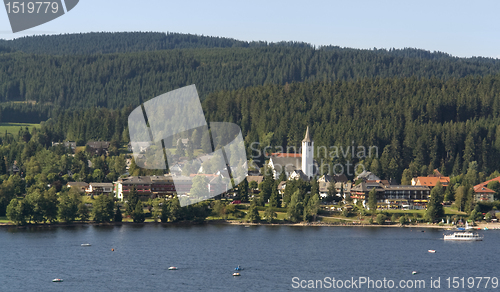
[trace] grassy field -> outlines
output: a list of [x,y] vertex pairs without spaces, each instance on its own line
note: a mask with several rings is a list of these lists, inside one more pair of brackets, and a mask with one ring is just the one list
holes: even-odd
[[24,128],[27,127],[31,130],[33,127],[38,128],[40,128],[40,124],[20,123],[0,123],[0,135],[4,135],[6,133],[5,132],[15,135],[13,136],[17,136],[18,133],[20,128]]

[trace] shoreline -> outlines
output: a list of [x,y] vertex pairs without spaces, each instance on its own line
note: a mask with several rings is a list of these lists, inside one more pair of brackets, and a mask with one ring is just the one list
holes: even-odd
[[[145,222],[141,223],[127,222],[109,222],[105,223],[87,222],[59,223],[49,223],[35,224],[17,225],[6,223],[0,223],[0,227],[13,227],[17,228],[40,227],[44,228],[61,227],[84,226],[101,226],[142,225],[186,226],[201,225],[221,225],[244,226],[275,226],[308,227],[365,227],[388,228],[420,228],[443,229],[453,229],[457,226],[449,225],[445,225],[441,226],[437,224],[415,224],[410,225],[390,224],[385,225],[371,224],[339,223],[304,222],[294,223],[254,223],[237,220],[209,220],[211,221],[195,222],[191,221],[173,222],[168,222],[164,223],[160,222]],[[470,230],[477,230],[486,228],[491,229],[500,229],[500,223],[478,223]]]

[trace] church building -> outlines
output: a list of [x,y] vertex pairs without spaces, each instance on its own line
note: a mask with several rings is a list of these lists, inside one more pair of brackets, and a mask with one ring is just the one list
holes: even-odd
[[314,158],[314,143],[310,137],[309,129],[307,126],[305,137],[302,141],[301,148],[301,153],[273,153],[269,161],[269,166],[272,170],[276,180],[284,170],[287,179],[300,179],[309,180],[317,173],[318,165]]

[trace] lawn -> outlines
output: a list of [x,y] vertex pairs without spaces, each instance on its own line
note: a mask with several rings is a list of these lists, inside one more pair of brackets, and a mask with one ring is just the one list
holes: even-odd
[[0,123],[0,135],[4,135],[6,133],[5,132],[15,135],[13,136],[17,136],[18,133],[20,129],[21,128],[29,127],[27,128],[31,130],[34,127],[39,129],[40,128],[40,124],[20,123]]

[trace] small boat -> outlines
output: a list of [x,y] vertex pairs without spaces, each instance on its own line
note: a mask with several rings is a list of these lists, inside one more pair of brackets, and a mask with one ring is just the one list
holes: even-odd
[[417,273],[417,271],[412,271],[412,275],[416,275]]
[[233,276],[241,276],[240,273],[235,272],[234,274],[233,272]]
[[91,246],[91,244],[89,243],[85,243],[81,244],[82,247]]
[[57,279],[53,279],[52,282],[63,282],[63,279],[55,278]]
[[481,236],[477,233],[474,233],[466,231],[464,232],[455,232],[452,234],[445,234],[444,236],[444,240],[463,241],[481,241],[483,240],[483,236]]
[[169,270],[178,270],[178,268],[173,266],[172,266],[167,269]]
[[244,269],[239,266],[239,265],[234,269],[238,271],[240,270],[242,270]]
[[429,253],[435,253],[437,251],[435,250],[428,250]]

